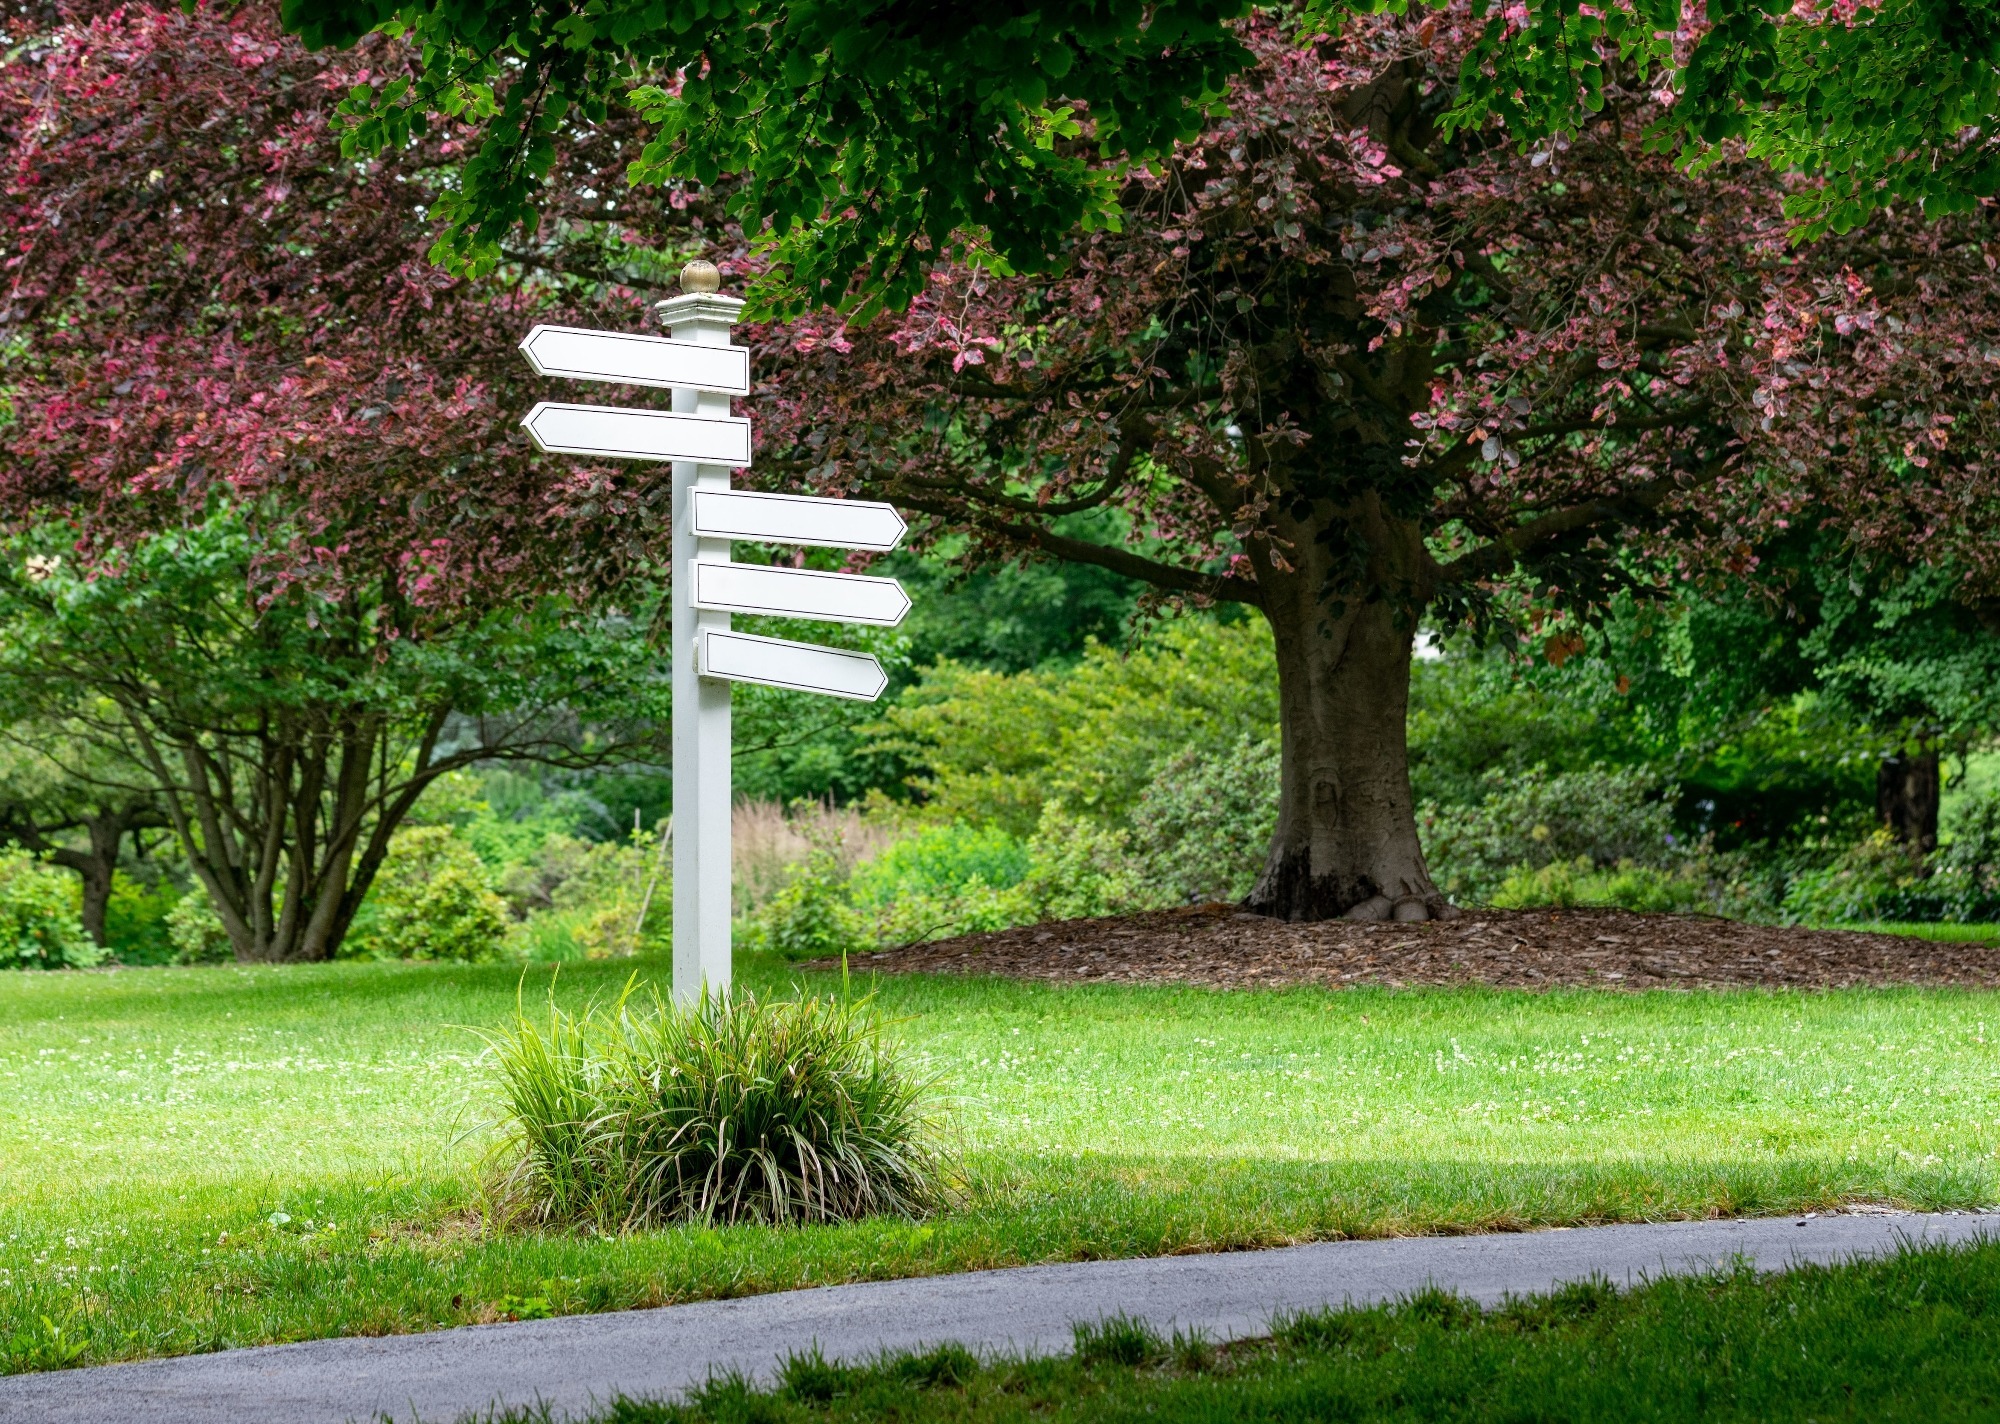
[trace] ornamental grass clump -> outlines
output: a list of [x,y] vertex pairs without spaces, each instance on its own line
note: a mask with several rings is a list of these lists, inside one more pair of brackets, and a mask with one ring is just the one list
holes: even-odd
[[949,1194],[950,1169],[942,1144],[942,1107],[934,1079],[905,1067],[868,1000],[762,999],[748,992],[708,998],[684,1010],[668,1005],[650,985],[642,995],[630,983],[616,1001],[573,1014],[550,1002],[545,1024],[518,1012],[511,1031],[491,1037],[508,1109],[495,1196],[501,1218],[619,1230],[672,1224],[815,1223],[882,1215],[917,1217],[939,1207]]

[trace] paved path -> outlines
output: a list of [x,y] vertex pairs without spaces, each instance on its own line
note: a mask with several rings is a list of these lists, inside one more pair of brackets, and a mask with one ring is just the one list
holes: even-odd
[[338,1424],[383,1415],[438,1424],[495,1404],[550,1403],[560,1416],[619,1392],[640,1396],[672,1394],[726,1366],[766,1375],[785,1354],[816,1339],[830,1358],[864,1359],[879,1351],[956,1340],[982,1350],[1057,1351],[1071,1345],[1071,1324],[1123,1311],[1162,1326],[1199,1326],[1215,1340],[1264,1333],[1274,1311],[1394,1299],[1429,1281],[1488,1303],[1598,1274],[1622,1284],[1661,1274],[1702,1271],[1739,1254],[1766,1269],[1890,1253],[1903,1241],[1964,1242],[1982,1234],[2000,1240],[2000,1216],[1875,1214],[1622,1226],[1486,1236],[1330,1243],[1267,1251],[1056,1265],[814,1289],[649,1310],[472,1327],[380,1339],[338,1339],[0,1379],[0,1421],[12,1424]]

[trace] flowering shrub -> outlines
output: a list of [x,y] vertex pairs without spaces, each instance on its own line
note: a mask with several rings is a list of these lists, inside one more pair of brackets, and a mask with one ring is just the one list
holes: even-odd
[[83,930],[74,880],[23,849],[0,849],[0,968],[50,969],[91,966],[102,961],[103,953]]

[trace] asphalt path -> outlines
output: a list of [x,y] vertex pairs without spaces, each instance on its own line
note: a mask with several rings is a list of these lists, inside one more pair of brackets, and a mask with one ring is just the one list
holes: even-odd
[[2000,1239],[2000,1215],[1880,1213],[1596,1227],[1515,1234],[1327,1243],[1272,1250],[1051,1265],[812,1289],[647,1310],[461,1328],[396,1337],[332,1339],[0,1379],[0,1421],[44,1424],[340,1424],[381,1418],[439,1424],[497,1406],[547,1403],[559,1419],[617,1395],[668,1397],[727,1368],[766,1378],[786,1355],[816,1341],[829,1359],[863,1360],[885,1351],[958,1341],[983,1352],[1056,1352],[1070,1348],[1073,1325],[1120,1313],[1144,1318],[1161,1328],[1198,1328],[1217,1341],[1266,1333],[1274,1313],[1334,1305],[1380,1303],[1433,1283],[1487,1304],[1595,1276],[1621,1284],[1713,1269],[1740,1257],[1765,1270],[1890,1254],[1905,1244]]

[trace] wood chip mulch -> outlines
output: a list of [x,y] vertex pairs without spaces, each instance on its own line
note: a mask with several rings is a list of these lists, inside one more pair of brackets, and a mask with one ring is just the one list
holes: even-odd
[[852,959],[860,972],[985,974],[1073,983],[1178,983],[1222,987],[1294,985],[1481,985],[1526,988],[1825,988],[1900,984],[2000,987],[2000,944],[1936,942],[1882,934],[1754,925],[1714,918],[1602,910],[1468,911],[1460,920],[1422,923],[1287,923],[1218,904],[1162,912],[1045,924],[908,946]]

